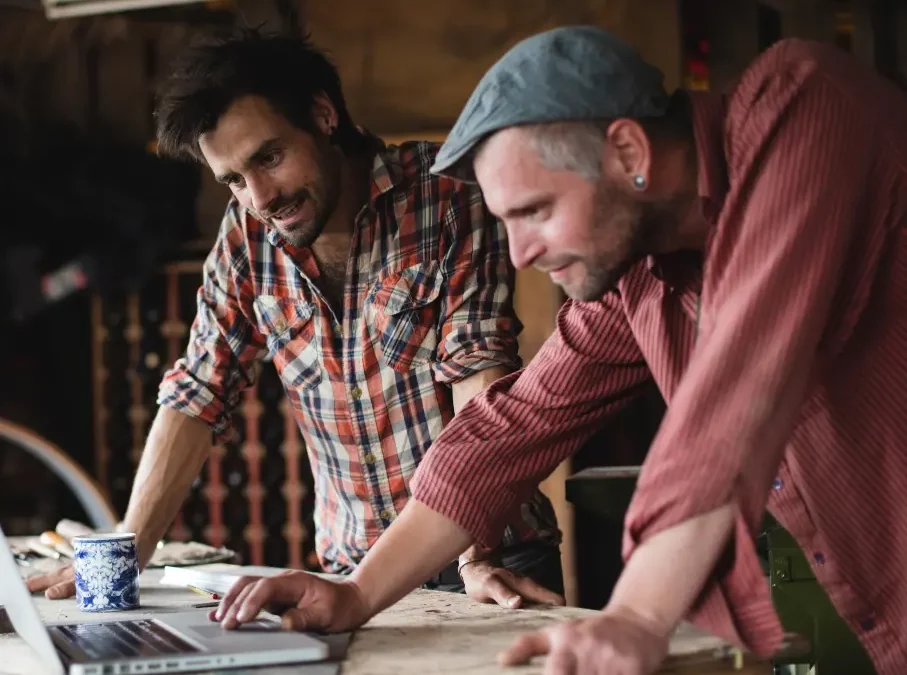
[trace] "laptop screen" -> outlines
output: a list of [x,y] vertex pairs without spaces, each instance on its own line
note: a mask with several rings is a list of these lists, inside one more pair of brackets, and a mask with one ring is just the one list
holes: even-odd
[[13,556],[8,541],[0,527],[0,579],[5,580],[0,586],[0,603],[4,608],[15,630],[47,665],[53,675],[64,675],[65,669],[60,660],[28,590]]

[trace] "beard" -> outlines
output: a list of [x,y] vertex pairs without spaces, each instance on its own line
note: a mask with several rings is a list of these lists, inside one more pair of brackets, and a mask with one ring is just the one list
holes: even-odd
[[584,271],[582,278],[574,284],[564,285],[563,289],[568,296],[578,301],[591,301],[599,299],[605,294],[615,288],[621,277],[640,259],[644,256],[655,224],[647,211],[647,205],[638,201],[601,179],[595,192],[594,199],[592,233],[588,255],[576,257]]
[[648,202],[640,201],[603,181],[599,185],[594,196],[593,221],[587,255],[574,257],[573,262],[580,263],[584,273],[581,279],[574,283],[562,285],[564,292],[573,299],[580,301],[596,301],[614,289],[622,277],[638,262],[648,255],[656,253],[661,249],[664,237],[677,229],[684,197],[680,196],[671,200]]
[[294,203],[303,203],[300,208],[311,207],[312,215],[308,220],[301,220],[286,226],[280,226],[271,222],[271,226],[278,230],[282,237],[294,246],[299,247],[307,247],[314,243],[324,229],[334,209],[326,209],[320,199],[307,188],[304,188],[271,212],[277,212],[281,209]]
[[277,230],[283,238],[295,247],[309,247],[316,241],[336,212],[340,196],[340,164],[331,160],[328,156],[322,155],[319,163],[320,175],[309,184],[296,190],[289,196],[280,195],[268,205],[267,213],[273,215],[295,204],[300,204],[299,219],[287,225],[278,225],[269,218],[264,218],[269,225]]

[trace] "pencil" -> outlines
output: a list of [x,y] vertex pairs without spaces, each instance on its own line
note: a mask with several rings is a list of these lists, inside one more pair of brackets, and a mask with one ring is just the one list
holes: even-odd
[[213,600],[220,600],[220,595],[212,591],[211,591],[187,584],[187,588],[192,591],[198,594],[209,598]]

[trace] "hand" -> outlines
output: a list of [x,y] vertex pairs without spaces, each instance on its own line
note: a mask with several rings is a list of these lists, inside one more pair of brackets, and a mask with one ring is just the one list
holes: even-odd
[[325,630],[329,632],[341,632],[359,626],[371,617],[371,613],[358,586],[351,580],[335,581],[326,579],[302,571],[288,571],[272,578],[250,577],[241,577],[230,589],[217,609],[209,613],[209,620],[219,621],[225,629],[235,629],[241,624],[253,621],[262,609],[283,616],[283,629],[300,631],[315,630]]
[[496,567],[489,561],[482,560],[468,563],[461,567],[461,577],[464,583],[466,594],[474,600],[485,603],[495,602],[503,608],[519,608],[524,601],[561,606],[566,604],[564,597],[547,589],[528,577],[517,574],[505,568]]
[[65,599],[75,595],[75,586],[73,565],[69,563],[52,572],[45,574],[29,578],[26,583],[29,591],[32,593],[45,591],[45,597],[49,599]]
[[576,673],[606,673],[610,675],[648,675],[655,672],[667,654],[668,638],[666,633],[656,628],[634,613],[627,611],[612,611],[607,609],[592,619],[559,624],[521,637],[498,656],[501,665],[517,665],[529,663],[534,656],[547,655],[544,675],[572,675]]

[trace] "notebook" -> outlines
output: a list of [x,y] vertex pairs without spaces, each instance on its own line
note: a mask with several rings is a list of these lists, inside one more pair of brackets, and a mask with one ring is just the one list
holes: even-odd
[[159,583],[166,586],[181,587],[192,586],[224,595],[240,577],[247,576],[272,577],[287,571],[282,568],[259,566],[240,566],[225,564],[208,564],[208,565],[184,567],[165,566],[163,575]]

